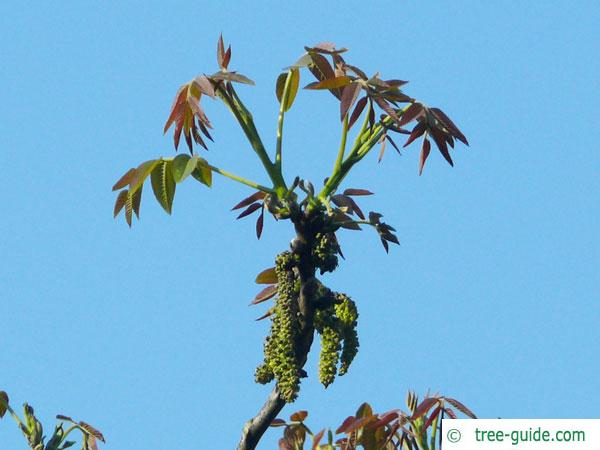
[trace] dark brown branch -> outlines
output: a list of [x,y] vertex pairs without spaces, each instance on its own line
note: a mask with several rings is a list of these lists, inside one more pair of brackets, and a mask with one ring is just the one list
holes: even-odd
[[[300,292],[298,298],[300,317],[300,330],[296,344],[296,355],[298,359],[298,365],[300,369],[304,367],[313,341],[314,333],[313,317],[314,313],[312,302],[315,295],[317,284],[315,277],[315,268],[311,260],[310,251],[314,237],[314,230],[311,230],[304,215],[296,209],[292,215],[297,235],[295,239],[296,245],[292,244],[292,251],[298,255],[300,260],[296,269],[300,280]],[[258,444],[263,435],[285,405],[285,401],[281,397],[276,386],[270,393],[269,397],[256,416],[249,420],[244,426],[241,439],[236,450],[254,450]]]

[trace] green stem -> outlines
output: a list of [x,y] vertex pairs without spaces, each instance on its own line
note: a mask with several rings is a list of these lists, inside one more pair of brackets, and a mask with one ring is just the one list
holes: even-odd
[[23,430],[23,428],[26,428],[23,423],[18,416],[10,406],[11,405],[7,405],[7,409],[11,415],[17,423],[18,424],[20,429]]
[[288,72],[285,83],[283,92],[281,98],[278,120],[277,136],[276,149],[275,166],[278,171],[282,174],[282,149],[283,127],[284,119],[286,108],[288,102],[289,90],[291,85],[292,75],[292,68]]
[[277,169],[269,157],[266,151],[254,124],[252,116],[237,95],[233,87],[231,90],[231,97],[222,85],[217,87],[217,92],[219,96],[223,100],[239,123],[252,147],[262,163],[277,191],[286,191],[286,186],[282,174]]
[[340,146],[337,157],[334,167],[334,173],[340,171],[346,147],[346,143],[348,131],[348,115],[347,113],[343,120],[342,129],[342,135],[341,139]]
[[207,163],[207,167],[212,171],[228,178],[235,181],[261,191],[273,194],[276,192],[272,189],[261,185],[255,182],[246,179],[212,165],[208,164]]

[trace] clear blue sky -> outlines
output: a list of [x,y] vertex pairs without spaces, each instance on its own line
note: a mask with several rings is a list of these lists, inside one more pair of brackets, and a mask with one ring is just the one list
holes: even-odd
[[[313,427],[336,426],[365,399],[380,411],[404,405],[405,391],[430,389],[461,399],[483,418],[597,418],[600,394],[599,331],[600,204],[599,101],[600,8],[595,1],[513,2],[303,2],[284,6],[278,2],[4,2],[0,8],[2,201],[0,283],[0,388],[8,391],[15,405],[30,401],[50,430],[56,412],[84,419],[104,431],[110,449],[231,449],[236,445],[243,422],[255,413],[271,388],[254,384],[253,374],[269,324],[253,322],[265,309],[246,306],[257,290],[252,280],[292,238],[288,224],[267,220],[262,241],[255,240],[253,221],[236,221],[229,208],[251,191],[217,177],[211,191],[192,181],[179,186],[172,217],[165,215],[146,189],[140,220],[132,229],[112,217],[112,184],[127,168],[160,155],[173,156],[171,136],[162,137],[162,128],[177,87],[197,74],[216,70],[215,45],[220,32],[233,47],[232,67],[253,78],[258,86],[238,89],[255,116],[266,143],[273,149],[277,105],[273,85],[278,72],[302,53],[304,45],[328,40],[350,48],[349,59],[383,77],[408,79],[407,93],[446,110],[469,137],[471,148],[458,147],[452,169],[433,151],[423,176],[417,176],[418,148],[410,148],[400,157],[390,150],[380,165],[373,153],[347,182],[346,187],[368,188],[378,194],[362,203],[364,209],[380,211],[397,228],[402,245],[386,255],[371,230],[340,236],[347,260],[325,283],[349,294],[359,303],[361,350],[350,372],[325,391],[316,381],[313,357],[298,401],[284,410],[308,409]],[[329,94],[304,91],[287,117],[284,155],[288,178],[298,174],[319,182],[331,168],[339,136],[337,105]],[[206,102],[216,141],[207,156],[212,163],[266,183],[257,161],[223,104]],[[25,444],[13,422],[0,421],[0,450],[18,450]],[[275,448],[276,431],[270,433],[262,448]]]

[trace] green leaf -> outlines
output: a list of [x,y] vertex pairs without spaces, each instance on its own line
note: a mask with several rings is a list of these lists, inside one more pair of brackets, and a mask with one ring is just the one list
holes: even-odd
[[[276,87],[276,94],[278,101],[284,105],[284,111],[288,111],[291,107],[295,99],[298,90],[300,77],[300,73],[298,69],[294,68],[289,71],[290,72],[280,74],[277,80]],[[289,85],[286,99],[282,99],[286,82],[289,76],[291,77]]]
[[0,391],[0,418],[2,418],[5,414],[8,408],[9,401],[9,397],[5,391]]
[[173,175],[171,165],[172,167],[172,161],[167,161],[161,160],[159,164],[154,169],[151,174],[151,182],[154,194],[159,203],[168,214],[171,214],[173,201],[176,188],[176,184]]
[[209,166],[206,160],[198,157],[197,160],[196,166],[191,173],[192,176],[199,181],[204,184],[208,187],[212,187],[212,171]]
[[172,165],[172,171],[174,179],[176,183],[180,183],[192,173],[196,167],[199,158],[195,155],[191,157],[186,154],[181,154],[176,156],[173,160]]

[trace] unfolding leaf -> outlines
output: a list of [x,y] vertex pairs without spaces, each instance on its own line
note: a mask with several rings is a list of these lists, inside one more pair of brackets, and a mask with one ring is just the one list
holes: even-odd
[[120,192],[119,193],[116,200],[113,212],[113,217],[116,217],[120,212],[125,205],[128,195],[128,190],[124,190]]
[[352,126],[360,116],[362,113],[367,103],[368,99],[366,96],[360,99],[356,104],[356,106],[353,111],[350,117],[348,124],[348,129],[351,129]]
[[9,398],[6,392],[4,391],[0,391],[0,418],[2,418],[5,414],[8,408],[9,402]]
[[260,191],[257,192],[244,199],[234,206],[232,209],[233,210],[239,209],[251,204],[255,202],[256,201],[264,199],[267,193]]
[[221,34],[218,41],[217,50],[217,62],[219,67],[223,67],[224,53],[225,55],[224,44],[222,34]]
[[301,422],[305,420],[308,415],[308,412],[304,410],[293,413],[290,417],[290,421],[297,422]]
[[85,432],[91,436],[92,436],[104,443],[106,441],[105,440],[101,432],[90,425],[80,420],[79,425]]
[[418,117],[422,113],[424,108],[420,103],[415,102],[408,107],[404,112],[400,118],[398,125],[402,127],[403,126]]
[[352,107],[356,101],[360,93],[361,89],[361,85],[357,82],[353,82],[343,90],[340,105],[340,120],[344,120],[348,112]]
[[467,416],[473,419],[477,418],[475,414],[468,408],[463,404],[457,400],[455,399],[446,397],[445,400],[457,409]]
[[142,186],[146,179],[154,169],[160,162],[160,160],[150,160],[140,164],[136,169],[134,174],[130,181],[129,186],[129,190],[133,193]]
[[192,83],[199,89],[199,91],[213,98],[215,97],[215,93],[213,85],[210,81],[204,74],[195,78]]
[[343,194],[347,196],[363,196],[374,195],[374,193],[364,189],[357,189],[349,188],[345,190],[344,190]]
[[[279,102],[283,104],[283,110],[288,111],[291,107],[295,99],[298,90],[300,77],[300,71],[296,68],[294,68],[285,73],[280,74],[277,80],[276,85],[276,95]],[[286,82],[288,78],[290,78],[288,90],[287,94],[286,99],[283,99],[283,96]]]
[[356,419],[354,416],[348,416],[343,422],[336,430],[335,432],[336,434],[345,433],[349,425],[353,423]]
[[191,173],[193,177],[208,187],[212,187],[212,171],[207,161],[202,158],[198,158],[197,161],[196,167]]
[[218,72],[209,77],[214,80],[223,80],[233,82],[239,82],[245,84],[251,85],[255,85],[254,81],[241,74],[234,72]]
[[418,418],[424,415],[435,405],[439,403],[439,399],[435,397],[428,397],[423,400],[415,409],[411,417],[413,420]]
[[273,420],[269,426],[272,427],[277,427],[286,426],[287,424],[283,419],[277,418],[275,419],[273,419]]
[[442,406],[438,406],[430,415],[424,425],[423,424],[423,429],[427,429],[433,422],[439,414],[442,408],[440,407]]
[[265,319],[269,317],[274,313],[275,309],[274,307],[270,309],[266,312],[266,313],[259,317],[260,318],[255,319],[255,321],[260,321]]
[[262,204],[260,203],[253,203],[241,213],[240,213],[236,219],[240,219],[247,216],[251,214],[260,208],[262,208]]
[[119,190],[120,189],[128,185],[134,176],[136,172],[136,168],[131,168],[113,185],[112,190],[113,191]]
[[257,304],[265,301],[270,299],[276,295],[277,293],[277,285],[269,285],[258,293],[251,303],[251,305]]
[[187,96],[188,85],[184,83],[179,89],[176,94],[169,116],[165,124],[163,132],[166,133],[170,127],[174,122],[178,121],[180,116],[182,116],[186,104]]
[[125,206],[124,204],[125,211],[125,215],[126,221],[129,227],[131,227],[132,223],[133,207],[133,197],[131,193],[131,191],[127,190],[127,196],[125,200]]
[[163,160],[157,165],[151,173],[151,182],[154,194],[159,203],[168,214],[171,214],[173,201],[176,188],[176,184],[173,175],[171,165],[172,167],[172,161],[165,161]]
[[263,231],[264,223],[264,207],[257,219],[256,224],[256,231],[257,239],[260,239],[261,236]]
[[349,77],[345,76],[339,76],[320,81],[311,83],[305,86],[304,89],[329,89],[329,90],[338,88],[349,85],[353,81]]
[[409,137],[403,147],[407,147],[409,145],[416,139],[425,133],[427,126],[425,122],[419,122],[413,129]]
[[431,149],[430,141],[425,137],[423,141],[422,147],[420,155],[419,166],[419,175],[421,175],[423,171],[424,166],[428,157],[430,153],[430,147]]
[[438,108],[430,108],[436,117],[443,125],[449,129],[453,136],[468,146],[469,144],[466,138],[463,134],[453,122],[443,111]]
[[447,147],[444,133],[436,128],[430,129],[430,133],[437,146],[439,150],[442,155],[451,166],[454,165],[450,155]]
[[315,450],[317,449],[322,438],[324,434],[325,430],[326,429],[323,429],[317,433],[313,438],[313,444],[311,450]]
[[455,412],[450,408],[444,408],[443,410],[450,418],[455,419],[457,418],[457,416]]
[[273,284],[277,282],[277,275],[274,267],[273,267],[266,269],[259,273],[254,281],[258,284]]

